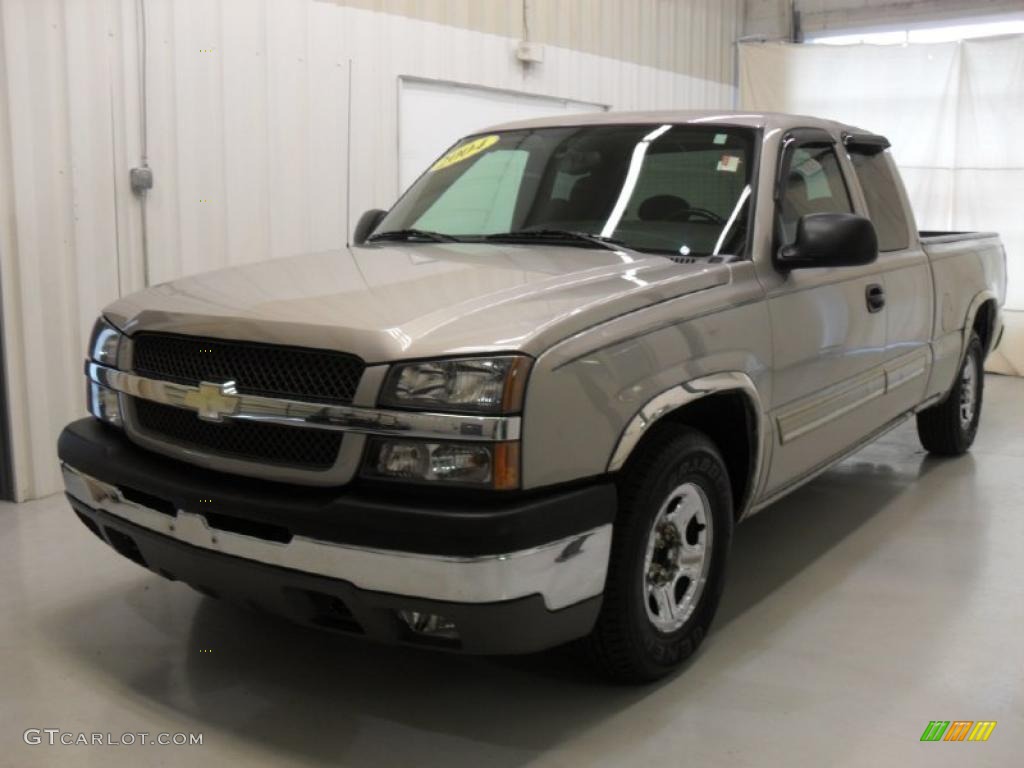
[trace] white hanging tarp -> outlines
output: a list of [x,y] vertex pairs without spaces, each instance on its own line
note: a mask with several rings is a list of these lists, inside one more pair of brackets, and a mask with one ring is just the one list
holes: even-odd
[[1024,374],[1024,140],[1024,35],[936,44],[826,46],[778,44],[743,44],[740,49],[740,98],[744,109],[798,113],[839,120],[889,137],[921,230],[980,230],[1000,232],[1008,257],[1007,331],[999,353],[990,360],[992,370]]

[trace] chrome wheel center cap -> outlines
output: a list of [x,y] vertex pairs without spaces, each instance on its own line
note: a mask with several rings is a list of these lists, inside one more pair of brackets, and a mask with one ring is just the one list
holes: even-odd
[[677,527],[672,523],[666,521],[656,530],[654,552],[647,576],[649,582],[658,586],[664,586],[673,580],[679,571],[678,562],[682,541],[682,537]]

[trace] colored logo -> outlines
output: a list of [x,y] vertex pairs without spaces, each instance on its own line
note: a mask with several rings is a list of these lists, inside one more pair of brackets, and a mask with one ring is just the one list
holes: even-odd
[[929,721],[919,741],[987,741],[992,733],[997,723],[996,721]]

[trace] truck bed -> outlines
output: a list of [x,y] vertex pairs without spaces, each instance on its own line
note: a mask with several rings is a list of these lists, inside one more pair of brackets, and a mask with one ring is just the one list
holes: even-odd
[[978,239],[998,238],[998,234],[994,232],[977,232],[924,230],[919,232],[919,236],[923,245],[943,243],[947,243]]

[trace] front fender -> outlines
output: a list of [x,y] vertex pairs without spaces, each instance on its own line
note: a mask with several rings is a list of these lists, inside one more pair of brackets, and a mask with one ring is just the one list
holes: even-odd
[[537,358],[527,388],[522,427],[523,487],[529,489],[608,474],[619,445],[635,417],[657,397],[678,387],[708,378],[707,386],[719,386],[722,373],[731,381],[745,378],[740,388],[757,392],[766,409],[771,400],[771,328],[766,307],[754,285],[725,294],[707,291],[626,316],[566,340]]

